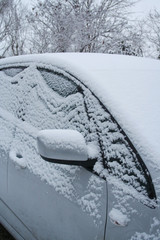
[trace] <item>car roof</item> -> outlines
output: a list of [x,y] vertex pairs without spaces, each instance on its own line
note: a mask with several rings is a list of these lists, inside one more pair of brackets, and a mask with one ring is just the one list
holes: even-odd
[[129,56],[107,54],[73,53],[56,53],[54,54],[43,54],[12,57],[0,60],[0,64],[6,64],[28,62],[38,62],[55,65],[69,72],[78,78],[95,93],[119,123],[131,140],[141,155],[143,159],[151,161],[155,164],[155,167],[160,167],[160,145],[159,147],[160,139],[160,79],[159,81],[160,73],[160,61],[158,60]]

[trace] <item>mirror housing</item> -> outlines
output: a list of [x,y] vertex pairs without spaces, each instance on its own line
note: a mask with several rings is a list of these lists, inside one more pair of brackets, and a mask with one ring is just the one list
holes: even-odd
[[38,151],[42,158],[47,161],[57,163],[63,164],[78,165],[89,167],[89,166],[93,166],[95,162],[95,160],[91,159],[92,160],[88,160],[88,149],[84,138],[82,134],[75,130],[65,129],[49,129],[47,130],[43,130],[38,133],[37,139]]

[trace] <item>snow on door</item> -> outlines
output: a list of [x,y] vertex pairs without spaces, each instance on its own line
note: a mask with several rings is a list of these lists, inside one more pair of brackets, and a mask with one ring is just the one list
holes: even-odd
[[84,94],[78,86],[70,80],[66,73],[65,77],[61,72],[54,72],[41,66],[37,68],[33,63],[31,66],[23,71],[23,79],[20,73],[15,78],[15,82],[17,80],[19,105],[17,117],[19,120],[17,123],[15,137],[11,147],[11,157],[9,162],[8,175],[10,202],[10,206],[16,214],[23,222],[28,230],[32,232],[33,238],[45,239],[68,239],[72,240],[91,239],[103,239],[104,235],[106,216],[107,197],[106,188],[106,181],[87,170],[82,167],[65,165],[61,165],[45,162],[39,155],[37,149],[36,137],[39,130],[46,129],[75,129],[82,133],[88,143],[93,143],[98,145],[98,137],[96,131],[91,131],[90,127],[94,128],[94,123],[90,124],[84,98]]

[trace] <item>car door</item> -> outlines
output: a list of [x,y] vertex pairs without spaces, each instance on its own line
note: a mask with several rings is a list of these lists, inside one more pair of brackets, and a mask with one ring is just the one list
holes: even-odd
[[14,119],[12,115],[4,109],[3,110],[0,106],[0,184],[1,182],[0,191],[0,199],[1,201],[5,201],[6,200],[8,184],[8,178],[7,180],[8,175],[8,171],[7,168],[8,164],[9,152],[14,135],[15,131],[15,126],[14,121],[11,121]]
[[1,223],[18,239],[23,239],[19,232],[24,232],[28,235],[29,239],[34,239],[31,234],[29,230],[12,210],[10,206],[10,198],[8,180],[8,173],[9,159],[12,158],[11,146],[16,132],[17,125],[17,121],[21,122],[22,120],[18,120],[21,116],[19,111],[21,103],[22,96],[20,94],[18,95],[19,90],[18,87],[18,81],[23,78],[23,72],[26,67],[24,66],[10,65],[12,66],[2,66],[0,70],[0,85],[1,83],[0,92],[0,99],[1,97],[0,104],[0,215]]
[[6,196],[8,183],[7,176],[8,172],[7,168],[8,164],[8,159],[10,147],[14,137],[16,128],[16,121],[18,116],[18,112],[20,104],[20,98],[22,97],[17,94],[18,89],[17,87],[18,83],[17,79],[19,78],[23,78],[23,71],[25,68],[25,66],[11,66],[5,67],[7,66],[0,68],[0,83],[1,87],[0,88],[0,179],[1,185],[0,192],[0,196],[2,199]]
[[[93,169],[88,169],[78,166],[53,164],[43,160],[38,153],[36,139],[39,130],[51,128],[64,129],[68,128],[72,129],[76,129],[81,132],[90,146],[95,146],[99,150],[98,136],[94,122],[90,120],[86,106],[84,91],[78,83],[73,81],[72,77],[68,74],[56,68],[32,64],[25,71],[23,78],[17,77],[18,87],[18,92],[21,97],[18,112],[19,113],[16,128],[15,137],[10,149],[10,157],[8,167],[8,179],[9,205],[12,210],[32,235],[33,239],[58,239],[65,240],[104,239],[107,209],[107,192],[106,181],[93,173]],[[28,232],[24,232],[20,234],[26,239],[28,239]],[[91,151],[91,155],[96,154]],[[86,88],[86,95],[88,90]]]
[[16,67],[16,71],[12,69],[12,74],[10,74],[10,69],[9,69],[4,68],[0,70],[0,122],[0,181],[1,185],[0,190],[0,199],[4,201],[5,198],[6,200],[7,189],[7,185],[8,185],[7,181],[7,177],[8,171],[7,171],[9,152],[10,147],[13,140],[14,135],[15,131],[15,125],[16,117],[15,119],[13,115],[17,110],[16,102],[14,96],[11,96],[11,90],[13,86],[13,80],[12,76],[15,75],[23,69],[17,68]]

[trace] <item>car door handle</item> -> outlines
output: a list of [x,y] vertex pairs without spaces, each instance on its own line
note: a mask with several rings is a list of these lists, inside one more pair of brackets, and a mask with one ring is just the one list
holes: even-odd
[[24,157],[19,151],[15,150],[11,150],[9,154],[10,159],[13,161],[16,166],[22,169],[25,169],[27,165],[27,163]]

